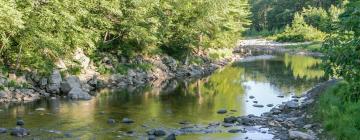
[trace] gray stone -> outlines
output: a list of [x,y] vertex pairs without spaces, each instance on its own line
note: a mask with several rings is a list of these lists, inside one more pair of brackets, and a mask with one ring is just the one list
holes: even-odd
[[273,107],[275,105],[271,104],[267,104],[266,106],[269,107]]
[[313,136],[309,134],[303,132],[290,130],[287,132],[289,133],[289,137],[292,139],[308,140],[315,140],[315,136]]
[[49,78],[48,84],[46,89],[48,90],[46,91],[52,94],[56,94],[60,93],[61,82],[62,80],[61,75],[59,70],[53,70],[53,71]]
[[164,140],[176,140],[176,136],[173,132],[172,134],[168,135]]
[[116,120],[114,119],[108,119],[107,123],[110,124],[115,124],[116,122]]
[[237,120],[237,118],[233,116],[229,117],[224,118],[224,122],[227,123],[235,123]]
[[134,123],[134,121],[128,118],[123,118],[121,122],[124,123],[128,123],[126,124],[133,123]]
[[250,99],[254,99],[256,97],[252,96],[249,96]]
[[5,128],[0,128],[0,134],[5,133],[7,133],[7,129]]
[[62,83],[61,81],[61,89],[62,93],[67,94],[74,88],[81,88],[81,84],[79,78],[75,76],[71,76],[67,77]]
[[156,136],[152,135],[149,135],[148,138],[148,140],[156,140]]
[[163,130],[159,129],[154,129],[147,131],[148,136],[149,135],[153,135],[158,137],[159,136],[165,136],[166,134],[167,133]]
[[227,132],[232,133],[240,133],[238,132],[246,133],[246,130],[242,129],[232,129]]
[[70,99],[79,100],[90,100],[92,98],[88,93],[83,91],[81,88],[73,88],[69,93],[68,95]]
[[12,129],[11,134],[13,136],[22,137],[26,136],[30,134],[28,130],[24,128],[19,127],[15,127],[17,128]]
[[294,109],[299,107],[298,103],[293,101],[289,101],[285,103],[285,107],[287,108]]
[[255,104],[252,106],[260,108],[264,107],[264,105],[256,104]]
[[225,109],[221,109],[216,112],[219,114],[223,114],[227,113],[227,110]]

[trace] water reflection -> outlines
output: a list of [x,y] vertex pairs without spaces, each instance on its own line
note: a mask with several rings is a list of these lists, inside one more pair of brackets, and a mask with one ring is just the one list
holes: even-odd
[[[117,137],[124,139],[134,139],[134,137],[125,136],[124,132],[134,130],[138,138],[141,138],[145,131],[151,128],[176,128],[182,126],[178,123],[182,121],[187,121],[198,124],[205,124],[216,121],[220,121],[225,117],[216,113],[218,109],[237,110],[228,114],[239,116],[238,115],[254,114],[258,115],[271,109],[270,107],[256,108],[252,106],[256,100],[261,105],[271,104],[275,105],[290,99],[291,95],[300,94],[321,81],[324,73],[316,67],[322,62],[312,57],[302,56],[286,55],[257,57],[246,61],[239,62],[220,70],[208,77],[196,80],[176,80],[164,81],[164,83],[155,87],[150,85],[139,88],[132,88],[117,90],[104,90],[97,98],[90,101],[73,102],[65,100],[44,100],[28,104],[13,106],[1,106],[0,119],[0,127],[5,127],[9,128],[14,127],[15,119],[20,118],[25,119],[26,127],[32,130],[32,137],[39,138],[63,138],[65,132],[71,132],[74,137],[84,139],[113,139]],[[112,118],[118,121],[125,117],[135,120],[135,124],[129,125],[120,124],[112,125],[107,124],[107,119]],[[237,135],[226,135],[226,138],[234,139],[249,135],[235,134]],[[207,139],[207,136],[190,135],[194,139]],[[45,130],[61,130],[61,134],[50,133]],[[41,107],[46,108],[46,111],[36,111],[35,109]],[[221,137],[225,138],[225,135],[215,135],[211,138],[215,138]],[[286,98],[278,98],[277,95],[284,95]],[[3,138],[9,138],[9,135],[0,135]],[[255,96],[255,99],[248,99],[250,95]]]

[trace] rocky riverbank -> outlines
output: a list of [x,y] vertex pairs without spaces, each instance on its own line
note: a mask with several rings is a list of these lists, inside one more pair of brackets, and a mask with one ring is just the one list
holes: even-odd
[[241,40],[238,45],[238,47],[234,49],[234,52],[237,53],[241,53],[248,56],[250,55],[251,56],[253,52],[261,52],[278,53],[276,52],[284,53],[288,53],[292,54],[301,55],[315,56],[317,57],[322,56],[322,54],[318,52],[313,52],[305,50],[297,50],[289,49],[289,46],[309,45],[313,44],[311,43],[313,42],[309,42],[289,43],[285,43],[277,42],[269,40],[263,39],[248,39],[246,40]]
[[[9,74],[9,76],[0,76],[0,83],[1,87],[0,92],[0,103],[12,103],[31,102],[39,99],[43,97],[56,98],[60,96],[75,100],[89,100],[96,95],[96,90],[103,88],[121,88],[129,86],[135,87],[147,84],[160,85],[164,81],[175,78],[188,78],[201,77],[209,74],[233,61],[235,61],[241,58],[238,54],[234,54],[230,57],[215,61],[212,60],[205,56],[200,57],[204,63],[200,64],[183,64],[169,56],[159,56],[145,57],[139,56],[128,62],[121,62],[122,63],[138,65],[145,64],[151,64],[153,67],[149,70],[137,69],[139,68],[128,69],[126,73],[118,73],[107,75],[102,75],[97,72],[95,67],[88,56],[86,56],[82,50],[77,50],[74,55],[74,60],[81,65],[82,69],[80,74],[75,76],[63,72],[67,70],[67,66],[63,61],[59,60],[56,64],[57,68],[47,77],[38,75],[36,72],[28,72],[23,75],[18,77],[13,74]],[[114,63],[119,63],[119,62],[110,60],[108,56],[104,56],[101,61],[103,65],[113,70]]]

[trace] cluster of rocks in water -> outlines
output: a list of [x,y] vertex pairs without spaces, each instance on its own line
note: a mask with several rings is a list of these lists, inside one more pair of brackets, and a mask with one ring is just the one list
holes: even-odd
[[17,120],[16,123],[16,127],[11,129],[10,130],[10,131],[6,128],[0,128],[0,134],[4,134],[10,132],[10,134],[10,135],[19,137],[23,137],[29,135],[30,135],[30,131],[27,129],[22,127],[26,124],[25,123],[23,120]]

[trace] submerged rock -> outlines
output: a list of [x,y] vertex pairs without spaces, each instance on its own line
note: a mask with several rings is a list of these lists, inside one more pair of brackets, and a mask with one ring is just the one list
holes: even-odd
[[123,118],[121,122],[124,123],[128,123],[129,124],[130,123],[134,123],[134,121],[128,118]]
[[116,120],[114,119],[108,119],[107,123],[110,124],[115,124],[116,122]]
[[227,132],[232,133],[237,133],[241,132],[242,133],[246,133],[246,130],[242,129],[232,129]]
[[250,99],[254,99],[256,97],[252,96],[249,96]]
[[264,107],[264,105],[256,104],[255,104],[252,106],[260,108]]
[[224,122],[227,123],[235,123],[237,120],[237,118],[233,116],[229,117],[224,118]]
[[5,128],[0,128],[0,134],[5,133],[7,133],[7,129]]
[[271,104],[267,104],[266,106],[269,107],[273,107],[275,105]]
[[219,114],[223,114],[227,113],[227,110],[225,109],[221,109],[216,112]]
[[165,136],[166,134],[166,132],[164,130],[160,129],[154,129],[147,131],[147,133],[149,136],[153,135],[158,137],[159,136]]
[[12,129],[11,134],[13,136],[21,137],[26,136],[30,134],[28,130],[24,128],[19,127],[15,127],[17,128]]

